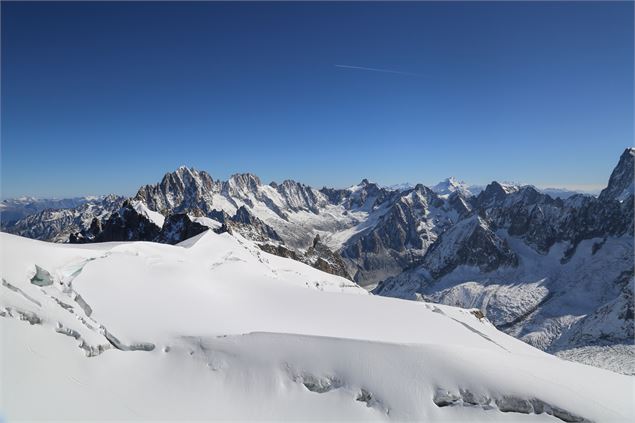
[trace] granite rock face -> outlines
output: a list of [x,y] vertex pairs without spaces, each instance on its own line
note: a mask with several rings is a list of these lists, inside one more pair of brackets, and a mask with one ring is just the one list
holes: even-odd
[[159,235],[156,241],[171,244],[176,244],[182,241],[202,233],[210,229],[210,228],[192,220],[187,214],[181,213],[176,214],[172,214],[166,218]]
[[635,148],[627,148],[622,154],[616,167],[610,176],[607,188],[603,189],[598,198],[602,201],[615,200],[622,202],[633,196],[634,192],[634,166]]
[[318,234],[315,238],[312,246],[304,253],[291,250],[280,243],[276,244],[267,243],[259,245],[262,250],[272,254],[293,259],[302,262],[325,272],[346,278],[351,279],[350,275],[347,272],[345,264],[339,255],[331,250],[321,242]]
[[515,252],[510,249],[506,241],[498,237],[481,217],[475,215],[458,223],[442,234],[429,250],[425,256],[421,265],[428,270],[433,278],[438,278],[453,271],[457,266],[462,265],[476,267],[484,273],[492,271],[502,267],[514,267],[518,265],[518,258]]
[[103,223],[95,218],[91,223],[91,226],[86,230],[71,235],[69,242],[74,243],[104,242],[117,241],[154,241],[158,240],[161,230],[156,224],[133,208],[129,200],[126,200],[118,210],[113,212]]

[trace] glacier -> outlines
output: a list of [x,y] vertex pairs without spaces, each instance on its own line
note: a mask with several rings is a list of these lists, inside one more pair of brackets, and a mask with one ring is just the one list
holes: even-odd
[[347,279],[322,272],[295,260],[268,254],[239,234],[217,234],[210,230],[176,245],[141,242],[117,242],[77,245],[47,243],[0,233],[2,280],[0,303],[3,373],[0,409],[7,420],[90,420],[97,414],[103,420],[209,420],[213,419],[268,420],[591,421],[631,421],[635,419],[634,378],[554,357],[500,331],[476,310],[376,296]]

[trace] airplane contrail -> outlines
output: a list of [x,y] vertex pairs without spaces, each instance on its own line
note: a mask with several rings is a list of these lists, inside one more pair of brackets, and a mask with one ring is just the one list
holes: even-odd
[[339,68],[357,70],[369,71],[387,73],[399,74],[403,75],[416,76],[424,76],[420,74],[395,70],[375,68],[365,67],[360,66],[344,65],[336,64],[335,67]]

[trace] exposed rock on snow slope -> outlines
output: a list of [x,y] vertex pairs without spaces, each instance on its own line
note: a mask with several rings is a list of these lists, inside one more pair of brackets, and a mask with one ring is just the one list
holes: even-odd
[[[9,420],[86,420],[96,417],[107,420],[295,419],[462,421],[633,421],[633,378],[558,359],[498,331],[491,323],[464,309],[374,296],[343,278],[327,274],[295,261],[267,254],[239,235],[208,231],[177,246],[143,242],[76,245],[55,245],[0,233],[2,272],[0,325],[5,336],[2,411]],[[37,386],[37,407],[33,406],[33,388]]]
[[602,191],[599,196],[599,200],[613,200],[624,201],[634,194],[633,176],[635,172],[634,165],[635,148],[628,148],[622,155],[618,164],[611,174],[607,188]]
[[59,209],[48,208],[25,217],[7,226],[3,225],[2,230],[26,237],[56,242],[67,242],[71,234],[84,230],[88,230],[95,218],[102,220],[107,219],[113,211],[119,208],[125,199],[115,194],[88,200],[78,207]]
[[335,275],[351,279],[350,275],[347,272],[345,264],[339,255],[333,252],[325,245],[321,241],[318,234],[314,240],[313,245],[304,253],[293,251],[279,244],[273,244],[267,243],[258,245],[262,250],[272,254],[296,260],[302,262],[325,272]]
[[592,254],[593,247],[597,240],[583,241],[572,258],[564,264],[559,263],[566,245],[555,245],[546,256],[537,253],[519,241],[501,232],[499,234],[518,255],[519,263],[517,267],[505,267],[484,273],[476,267],[459,266],[451,272],[436,279],[431,278],[425,269],[417,268],[385,282],[376,290],[381,294],[413,299],[422,296],[428,300],[458,306],[479,308],[495,325],[509,333],[537,347],[554,351],[587,345],[633,344],[633,322],[632,307],[626,299],[632,293],[633,241],[631,237],[611,238],[605,241],[605,247]]
[[354,235],[346,241],[341,250],[342,257],[355,264],[354,270],[355,280],[364,281],[366,285],[375,283],[418,263],[428,249],[437,239],[438,235],[453,225],[470,211],[470,205],[459,191],[443,199],[423,185],[417,185],[414,189],[400,193],[394,202],[385,207],[386,211],[381,215],[373,225]]
[[47,209],[68,209],[78,207],[88,202],[96,202],[102,200],[106,196],[93,197],[95,196],[89,196],[85,197],[79,197],[60,199],[43,199],[31,197],[24,197],[2,200],[0,203],[0,224],[4,227],[20,219]]
[[[627,149],[622,156],[605,189],[599,198],[577,195],[564,200],[550,198],[531,187],[522,187],[512,190],[494,181],[473,201],[477,215],[463,220],[441,235],[438,241],[430,248],[419,266],[382,282],[373,292],[383,295],[414,299],[422,299],[465,307],[477,307],[499,328],[541,349],[556,352],[568,358],[578,357],[586,362],[631,374],[635,371],[623,357],[634,357],[633,282],[633,149]],[[476,219],[484,224],[478,226],[489,236],[475,239],[471,232],[459,230]],[[610,359],[612,350],[616,352],[614,359]],[[616,360],[626,365],[615,365]]]
[[[102,242],[128,240],[143,240],[152,241],[158,239],[161,229],[158,223],[162,223],[166,220],[159,213],[153,212],[148,209],[142,203],[126,200],[119,209],[110,214],[103,224],[97,220],[90,227],[88,233],[84,231],[77,234],[73,234],[70,239],[70,243],[95,242]],[[95,232],[94,227],[100,228]]]
[[475,215],[461,221],[443,233],[438,241],[428,251],[424,258],[422,266],[430,273],[432,277],[437,278],[450,272],[460,265],[472,266],[476,267],[482,272],[489,272],[502,267],[517,266],[519,257],[508,247],[506,242],[494,234],[484,220]]

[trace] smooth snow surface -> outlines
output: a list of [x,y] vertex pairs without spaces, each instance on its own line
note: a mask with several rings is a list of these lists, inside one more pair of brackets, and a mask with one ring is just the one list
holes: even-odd
[[142,242],[77,245],[51,244],[0,233],[2,284],[0,302],[0,327],[2,331],[2,394],[0,408],[7,420],[188,420],[231,419],[479,421],[634,421],[634,378],[553,357],[503,333],[471,311],[453,307],[374,296],[345,279],[322,272],[298,262],[264,253],[244,238],[209,231],[175,246]]

